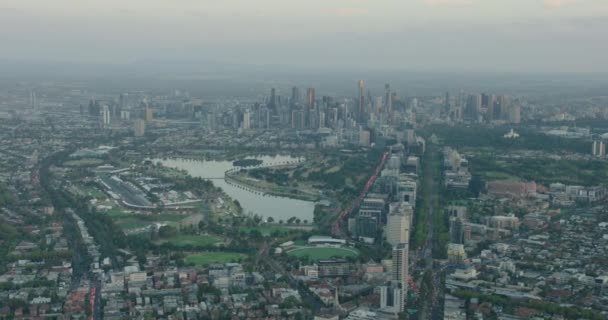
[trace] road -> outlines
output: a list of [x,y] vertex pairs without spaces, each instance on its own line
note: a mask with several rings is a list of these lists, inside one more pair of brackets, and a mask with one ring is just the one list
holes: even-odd
[[[434,179],[437,170],[442,170],[440,166],[433,166],[436,162],[434,158],[437,157],[437,147],[429,144],[428,153],[424,158],[422,175],[423,191],[423,199],[424,203],[423,208],[428,208],[426,213],[427,231],[424,243],[415,257],[416,261],[414,265],[423,265],[418,269],[414,269],[410,274],[416,274],[421,273],[430,275],[430,283],[423,285],[421,278],[418,282],[418,287],[425,291],[421,293],[421,298],[418,305],[419,309],[417,313],[410,315],[410,319],[439,320],[443,318],[442,309],[444,288],[442,279],[445,268],[433,259],[433,250],[443,250],[443,248],[433,248],[436,244],[435,235],[434,215],[442,213],[439,207],[439,192],[440,188],[438,179]],[[429,296],[429,300],[424,298]]]
[[313,314],[317,314],[323,306],[307,289],[306,285],[303,285],[281,266],[281,264],[272,259],[267,253],[267,252],[261,256],[262,261],[266,263],[273,271],[283,276],[287,277],[289,284],[291,288],[298,291],[302,299],[302,301],[312,307]]

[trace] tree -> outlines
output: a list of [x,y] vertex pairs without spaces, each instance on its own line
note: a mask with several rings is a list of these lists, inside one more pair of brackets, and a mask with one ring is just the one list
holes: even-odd
[[159,228],[159,237],[162,238],[169,238],[174,236],[177,235],[177,231],[174,227],[168,226],[163,226]]

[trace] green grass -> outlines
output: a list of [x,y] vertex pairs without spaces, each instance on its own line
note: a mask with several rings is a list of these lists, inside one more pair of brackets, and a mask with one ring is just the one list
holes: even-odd
[[359,255],[359,253],[356,249],[348,248],[340,248],[318,247],[302,247],[287,251],[288,256],[301,257],[309,256],[310,259],[316,260],[329,259],[333,257],[339,257],[343,258],[348,257],[355,257]]
[[87,195],[92,197],[98,200],[102,200],[107,198],[107,196],[101,190],[96,187],[92,186],[83,186],[82,188],[82,192]]
[[220,238],[214,236],[204,235],[199,236],[197,235],[181,235],[168,239],[167,242],[177,246],[186,246],[190,245],[195,246],[209,246],[222,241]]
[[137,219],[129,218],[125,219],[120,219],[116,220],[116,224],[123,229],[127,230],[130,229],[135,229],[149,226],[152,222],[148,222]]
[[201,252],[203,253],[194,254],[190,255],[185,258],[185,264],[193,264],[198,266],[202,266],[210,264],[217,263],[237,262],[241,259],[246,257],[242,254],[231,252]]
[[127,218],[131,217],[134,215],[125,212],[122,208],[115,206],[114,207],[106,212],[107,215],[114,219]]

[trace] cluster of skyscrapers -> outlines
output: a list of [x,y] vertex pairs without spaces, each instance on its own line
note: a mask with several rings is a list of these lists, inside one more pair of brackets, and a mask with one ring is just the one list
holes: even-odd
[[[89,117],[98,118],[100,127],[106,129],[111,127],[113,121],[129,122],[133,122],[133,131],[136,136],[143,136],[145,133],[146,123],[152,122],[154,117],[154,110],[145,100],[135,109],[127,105],[127,94],[121,94],[117,104],[116,101],[102,101],[94,99],[90,100],[87,108],[81,105],[80,110],[81,114],[91,116]],[[131,120],[133,112],[135,115],[135,119]]]
[[325,128],[335,129],[340,128],[352,129],[358,126],[366,126],[371,121],[387,124],[392,120],[393,104],[396,97],[395,93],[391,91],[389,84],[385,85],[385,95],[374,98],[370,94],[364,95],[364,83],[361,79],[358,83],[358,96],[354,99],[338,99],[328,96],[317,97],[315,88],[306,88],[305,95],[301,94],[303,90],[297,87],[291,88],[291,94],[287,97],[279,96],[275,88],[270,89],[270,95],[264,103],[257,103],[244,109],[234,110],[231,117],[227,118],[225,114],[219,114],[212,112],[207,114],[209,124],[217,124],[219,120],[223,125],[230,124],[234,127],[245,130],[275,128],[280,127],[301,130],[315,130]]
[[511,101],[506,95],[480,94],[471,94],[467,96],[461,93],[456,97],[451,97],[449,93],[445,94],[443,115],[454,121],[466,120],[480,122],[485,121],[489,122],[498,121],[502,121],[517,124],[521,123],[521,104],[519,100]]

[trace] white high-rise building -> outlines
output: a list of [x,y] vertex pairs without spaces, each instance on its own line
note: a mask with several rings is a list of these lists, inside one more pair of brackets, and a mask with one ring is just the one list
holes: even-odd
[[380,287],[380,309],[386,312],[391,312],[396,314],[404,311],[405,302],[402,292],[403,292],[398,282],[391,282],[386,285]]
[[603,141],[595,140],[594,139],[592,146],[592,154],[595,156],[602,157],[606,155],[606,146],[604,142]]
[[409,243],[411,219],[413,208],[405,202],[391,203],[386,228],[386,234],[387,242],[392,245],[395,246],[402,243]]
[[37,96],[35,91],[30,91],[30,105],[32,108],[33,109],[37,109],[38,105],[37,100]]
[[134,123],[134,134],[137,138],[138,137],[144,136],[145,132],[146,125],[146,121],[142,119],[136,119]]
[[100,118],[101,126],[104,128],[106,128],[110,126],[111,120],[111,115],[109,107],[107,105],[103,105],[101,110],[100,113]]
[[243,116],[243,120],[242,127],[243,130],[249,130],[251,127],[251,114],[249,110],[246,110]]
[[408,290],[409,260],[409,244],[403,243],[393,247],[392,253],[392,279],[400,284],[402,294],[402,298],[404,301]]
[[401,165],[401,157],[398,155],[391,155],[391,157],[389,159],[387,166],[390,169],[400,169]]

